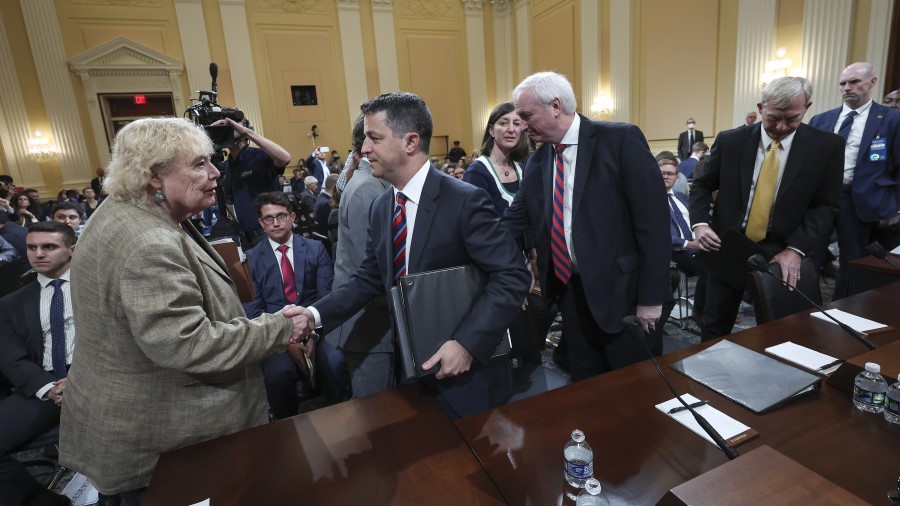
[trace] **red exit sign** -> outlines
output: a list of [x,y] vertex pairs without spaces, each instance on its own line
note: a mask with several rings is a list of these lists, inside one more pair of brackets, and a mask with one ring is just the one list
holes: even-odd
[[147,103],[147,99],[145,95],[135,95],[133,96],[134,104],[139,105],[144,105]]

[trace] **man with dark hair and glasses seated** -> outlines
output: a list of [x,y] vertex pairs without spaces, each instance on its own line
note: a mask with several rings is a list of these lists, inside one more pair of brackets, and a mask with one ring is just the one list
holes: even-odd
[[[293,234],[292,226],[296,217],[289,199],[283,192],[262,193],[257,197],[256,207],[260,216],[259,222],[268,237],[248,251],[247,258],[254,290],[254,300],[243,305],[248,317],[254,318],[264,313],[274,313],[289,304],[309,306],[331,292],[334,275],[333,264],[322,243]],[[306,342],[289,345],[288,350],[268,357],[262,365],[268,401],[274,418],[281,419],[298,414],[299,399],[297,385],[302,376],[312,372],[313,381],[321,387],[327,405],[347,399],[349,379],[341,352],[323,341],[316,343],[314,338]],[[307,371],[308,364],[313,364],[312,371]]]

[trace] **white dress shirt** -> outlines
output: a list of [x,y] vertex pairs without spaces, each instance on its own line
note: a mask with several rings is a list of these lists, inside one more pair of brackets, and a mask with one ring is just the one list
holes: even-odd
[[[40,297],[40,320],[44,346],[44,351],[42,361],[42,366],[45,371],[53,372],[52,348],[52,336],[50,322],[50,308],[55,289],[50,283],[53,279],[38,273],[37,280],[41,286]],[[64,324],[66,345],[65,360],[67,365],[71,364],[72,356],[74,350],[75,334],[70,286],[70,271],[68,270],[58,278],[66,281],[60,286],[64,299]],[[43,400],[44,395],[53,387],[53,383],[48,383],[36,392],[36,397]]]
[[[673,197],[669,201],[675,203],[677,209],[682,215],[685,221],[685,223],[690,224],[690,219],[688,210],[682,203],[674,194],[674,190],[670,189],[667,193],[667,200],[669,195]],[[677,227],[679,230],[679,234],[684,241],[681,248],[686,248],[689,240],[693,240],[693,233],[691,237],[684,237],[684,233],[682,232],[681,227]]]
[[[398,192],[402,192],[407,198],[405,208],[407,233],[406,238],[406,261],[407,273],[410,260],[411,247],[414,231],[418,205],[421,200],[422,191],[431,163],[429,159],[423,165],[401,190],[393,186],[393,200],[391,204],[391,210],[393,211],[397,204],[396,196]],[[318,328],[322,326],[321,318],[319,312],[311,305],[308,309],[313,313],[315,321],[315,327]]]
[[[581,116],[575,115],[574,120],[560,142],[568,147],[562,153],[564,168],[564,207],[563,211],[564,217],[564,229],[566,244],[572,264],[573,272],[577,272],[577,264],[572,237],[573,207],[573,197],[577,156],[578,152],[578,143]],[[555,181],[556,168],[555,155],[556,157],[555,146],[552,146],[554,150],[553,175],[551,181]]]
[[[860,147],[862,137],[872,103],[870,99],[865,105],[855,110],[858,114],[853,120],[848,136],[845,148],[843,184],[848,184],[852,183],[856,162]],[[838,133],[841,125],[846,117],[853,109],[844,103],[842,110],[834,127],[833,132]]]

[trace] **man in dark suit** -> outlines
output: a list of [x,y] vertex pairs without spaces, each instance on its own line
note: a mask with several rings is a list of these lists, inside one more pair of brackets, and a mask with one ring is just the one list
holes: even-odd
[[[719,235],[729,229],[741,232],[774,255],[771,261],[779,264],[785,281],[793,288],[798,280],[802,258],[812,253],[816,244],[836,215],[841,185],[840,178],[844,144],[841,137],[803,125],[802,120],[811,103],[812,88],[807,80],[799,77],[785,77],[774,80],[765,87],[758,107],[762,119],[760,124],[742,127],[719,134],[712,148],[704,175],[694,180],[690,197],[690,215],[695,237],[704,251],[717,251],[721,246]],[[707,340],[731,333],[746,283],[731,284],[710,271],[708,278],[705,307],[702,319],[702,339]],[[733,259],[738,269],[746,265],[746,258]],[[718,195],[711,216],[712,193],[718,190]]]
[[21,464],[10,457],[10,453],[59,423],[60,410],[75,339],[69,283],[69,269],[76,242],[74,231],[65,224],[54,222],[41,222],[32,225],[27,236],[28,258],[38,275],[37,280],[0,300],[0,372],[10,380],[14,387],[12,394],[0,401],[0,496],[2,504],[69,504],[68,500],[44,489]]
[[525,298],[530,282],[524,259],[513,238],[499,223],[499,218],[486,192],[442,174],[431,165],[428,157],[433,123],[427,105],[416,95],[409,93],[389,93],[363,103],[365,138],[361,152],[369,161],[374,175],[388,181],[392,186],[374,201],[370,212],[369,235],[365,259],[350,280],[307,311],[317,324],[331,329],[339,325],[379,295],[387,293],[399,276],[470,264],[478,266],[488,278],[484,292],[475,302],[469,317],[422,367],[425,371],[439,364],[437,375],[424,377],[422,383],[437,394],[437,399],[449,417],[457,418],[497,406],[507,401],[511,393],[511,370],[508,357],[490,358]]
[[316,222],[323,231],[327,229],[328,218],[331,213],[332,208],[331,203],[331,198],[335,191],[335,185],[339,176],[338,174],[331,174],[325,179],[325,183],[317,198],[314,209],[314,218]]
[[105,177],[105,171],[102,167],[98,167],[96,170],[97,177],[91,179],[90,183],[90,187],[94,190],[96,198],[99,200],[103,198],[106,194],[103,189],[103,184]]
[[704,142],[696,142],[692,147],[690,156],[682,160],[678,165],[678,172],[684,174],[687,180],[692,180],[694,177],[694,170],[698,164],[704,157],[709,148]]
[[6,213],[0,212],[0,236],[13,246],[20,257],[26,257],[26,243],[27,228],[21,226],[15,223],[9,221],[9,217]]
[[679,135],[677,149],[678,154],[681,160],[685,160],[691,155],[692,149],[695,143],[704,141],[704,137],[703,132],[695,129],[696,125],[694,118],[688,118],[686,123],[687,129]]
[[525,165],[523,182],[504,218],[515,237],[527,231],[536,243],[540,282],[545,298],[559,301],[563,319],[563,333],[571,376],[576,381],[648,358],[644,349],[633,337],[624,333],[622,318],[634,313],[648,331],[660,317],[662,304],[672,298],[669,280],[669,219],[664,188],[657,165],[640,129],[630,124],[594,122],[576,113],[575,93],[564,76],[546,71],[527,77],[513,92],[515,108],[532,140],[542,143]]
[[[261,217],[260,223],[268,237],[246,253],[254,291],[254,300],[243,305],[248,317],[254,318],[264,313],[275,313],[291,303],[307,307],[331,292],[334,277],[333,264],[322,243],[292,234],[292,225],[296,215],[291,210],[291,202],[282,192],[261,193],[257,198],[257,209]],[[301,379],[301,372],[307,368],[305,353],[315,360],[315,378],[322,388],[326,403],[331,404],[345,400],[348,383],[341,353],[333,347],[326,344],[319,346],[316,353],[298,344],[291,344],[286,352],[273,355],[266,359],[262,365],[269,405],[275,418],[280,419],[298,414],[299,399],[296,385]]]
[[[852,64],[842,72],[839,83],[845,105],[814,116],[810,122],[811,126],[840,135],[847,142],[843,159],[843,186],[837,223],[839,253],[839,265],[833,300],[848,295],[847,262],[865,256],[865,248],[871,242],[877,240],[889,250],[898,245],[897,233],[889,229],[900,224],[900,111],[879,104],[871,99],[871,91],[877,81],[872,64],[861,62]],[[830,238],[832,232],[829,228],[823,238]]]
[[694,237],[689,225],[690,221],[687,196],[680,192],[675,192],[673,188],[679,170],[674,161],[665,159],[659,161],[660,171],[666,188],[670,214],[671,260],[688,277],[698,276],[695,287],[693,304],[695,319],[701,315],[705,306],[706,278],[707,270],[695,260],[693,255],[701,247]]

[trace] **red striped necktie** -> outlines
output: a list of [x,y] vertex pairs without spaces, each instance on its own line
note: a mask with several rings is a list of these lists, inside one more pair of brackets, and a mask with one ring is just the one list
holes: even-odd
[[394,280],[406,274],[406,249],[407,227],[405,204],[408,199],[402,192],[398,192],[396,199],[397,205],[394,209],[392,223],[392,241]]
[[553,206],[551,222],[551,254],[555,275],[563,284],[567,284],[572,274],[570,257],[566,242],[564,226],[564,189],[565,173],[563,157],[563,151],[569,146],[562,144],[556,145],[555,162],[556,166],[553,189]]

